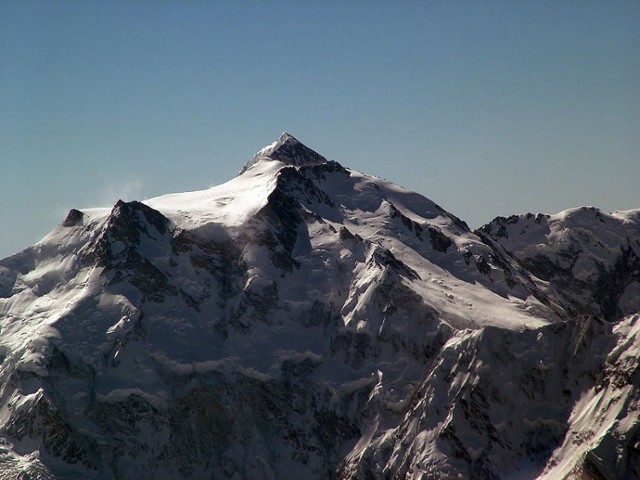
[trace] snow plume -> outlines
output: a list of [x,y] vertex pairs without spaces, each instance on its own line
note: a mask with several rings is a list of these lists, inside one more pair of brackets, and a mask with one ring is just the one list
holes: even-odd
[[134,178],[117,178],[113,179],[108,179],[102,188],[99,199],[99,204],[107,206],[113,204],[119,200],[127,201],[136,200],[140,200],[144,186],[141,180]]

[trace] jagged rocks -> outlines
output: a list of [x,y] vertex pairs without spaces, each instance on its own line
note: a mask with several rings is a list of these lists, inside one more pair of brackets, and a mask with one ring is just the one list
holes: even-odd
[[61,226],[67,227],[71,227],[76,226],[82,224],[82,222],[84,215],[82,212],[76,209],[71,209]]
[[640,282],[640,246],[636,244],[640,227],[632,215],[607,215],[591,206],[567,211],[553,216],[528,214],[521,216],[499,217],[479,230],[479,234],[489,236],[517,258],[533,275],[552,284],[555,290],[559,292],[566,307],[576,315],[587,314],[596,315],[609,321],[614,321],[640,310],[640,297],[637,286]]

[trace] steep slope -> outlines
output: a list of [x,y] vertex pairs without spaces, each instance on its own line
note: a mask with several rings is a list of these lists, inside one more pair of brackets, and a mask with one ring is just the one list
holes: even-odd
[[[606,377],[619,386],[616,364],[628,365],[626,399],[637,395],[631,359],[636,358],[635,316],[619,328],[591,317],[572,318],[563,306],[575,307],[544,278],[540,279],[490,231],[471,232],[465,223],[426,198],[378,178],[352,171],[320,155],[284,133],[277,141],[259,151],[233,180],[209,190],[168,195],[140,202],[119,202],[111,209],[72,210],[62,224],[36,245],[0,262],[0,478],[13,478],[24,473],[36,478],[380,478],[461,475],[470,478],[495,478],[515,472],[528,479],[560,465],[563,472],[598,464],[599,471],[629,472],[637,463],[635,443],[623,440],[629,463],[612,463],[605,437],[624,416],[606,407],[592,410],[603,426],[578,448],[572,438],[584,430],[586,421],[573,409],[588,403]],[[637,428],[630,418],[616,429],[623,436]]]
[[604,367],[600,371],[593,386],[585,391],[573,408],[568,423],[568,430],[561,445],[557,447],[548,461],[540,479],[549,480],[559,478],[602,478],[616,480],[640,478],[640,431],[639,427],[640,409],[640,315],[635,314],[618,323],[613,329],[613,346],[605,357]]

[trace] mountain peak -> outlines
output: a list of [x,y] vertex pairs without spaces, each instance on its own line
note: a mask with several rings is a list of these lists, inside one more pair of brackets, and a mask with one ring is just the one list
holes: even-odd
[[285,131],[279,137],[277,141],[277,143],[284,143],[288,141],[296,142],[297,143],[301,143],[294,136],[289,133]]
[[326,158],[308,147],[295,138],[294,136],[287,132],[283,132],[276,141],[258,151],[243,168],[239,174],[243,173],[260,160],[265,159],[279,161],[287,165],[300,166],[321,164],[327,162]]

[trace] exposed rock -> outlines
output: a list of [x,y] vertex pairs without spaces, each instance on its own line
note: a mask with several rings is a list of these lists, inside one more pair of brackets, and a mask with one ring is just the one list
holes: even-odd
[[80,211],[76,209],[71,209],[61,226],[67,227],[71,227],[81,225],[84,217],[84,214]]

